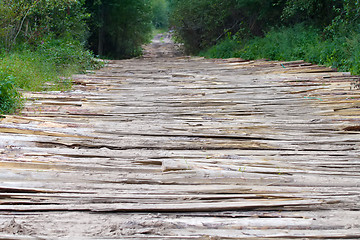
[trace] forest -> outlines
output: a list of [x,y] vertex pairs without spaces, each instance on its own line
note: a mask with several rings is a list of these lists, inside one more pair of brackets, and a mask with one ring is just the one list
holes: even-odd
[[348,71],[354,74],[360,74],[360,1],[356,0],[230,0],[226,1],[216,0],[172,0],[173,10],[171,17],[171,24],[175,26],[177,38],[185,44],[186,50],[190,53],[213,58],[223,58],[238,57],[246,59],[295,60],[302,60],[335,68],[340,71]]
[[23,104],[24,100],[21,93],[25,91],[38,91],[47,90],[62,91],[71,88],[71,75],[90,69],[101,67],[103,63],[97,59],[121,59],[135,57],[141,55],[142,45],[149,42],[155,33],[170,30],[174,32],[174,40],[183,44],[185,53],[212,58],[225,58],[238,57],[246,59],[255,59],[264,58],[272,60],[302,60],[335,68],[341,71],[349,71],[354,74],[360,74],[360,0],[179,0],[1,0],[0,8],[0,114],[15,113]]

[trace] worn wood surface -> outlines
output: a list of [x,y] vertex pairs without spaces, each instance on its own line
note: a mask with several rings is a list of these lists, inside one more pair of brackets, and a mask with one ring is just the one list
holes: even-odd
[[73,90],[65,92],[27,93],[28,102],[21,115],[2,118],[0,125],[0,239],[53,239],[58,238],[81,239],[263,239],[360,239],[360,162],[359,158],[360,92],[349,88],[354,76],[299,61],[294,62],[246,61],[239,59],[217,60],[172,56],[171,46],[158,45],[149,47],[145,58],[110,62],[104,69],[84,75],[75,76]]

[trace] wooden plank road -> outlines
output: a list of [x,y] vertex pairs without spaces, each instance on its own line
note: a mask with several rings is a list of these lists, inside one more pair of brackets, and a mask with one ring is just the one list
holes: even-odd
[[183,57],[171,57],[154,58],[150,56],[145,58],[110,62],[104,69],[84,75],[75,76],[73,90],[66,92],[26,93],[29,101],[21,114],[0,119],[0,239],[188,239],[360,239],[360,162],[359,158],[360,92],[349,87],[355,77],[299,61],[295,62],[246,61],[239,59],[217,60]]

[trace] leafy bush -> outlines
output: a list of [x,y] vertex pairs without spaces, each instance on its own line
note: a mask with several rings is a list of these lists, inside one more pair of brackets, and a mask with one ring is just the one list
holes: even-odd
[[235,37],[229,37],[227,38],[216,45],[212,47],[206,51],[202,51],[199,55],[204,57],[211,58],[229,58],[238,57],[238,51],[240,50],[241,46],[241,42]]
[[44,40],[38,49],[38,53],[42,55],[49,61],[55,64],[58,73],[63,74],[66,72],[81,72],[87,69],[96,68],[97,66],[93,59],[93,54],[89,50],[85,50],[81,43],[78,41],[70,39],[50,39]]
[[20,106],[18,101],[22,96],[18,94],[16,89],[21,89],[27,91],[58,90],[65,90],[71,88],[71,79],[68,77],[75,73],[88,69],[100,67],[102,64],[94,60],[92,55],[89,51],[85,50],[79,42],[60,39],[51,39],[45,42],[37,49],[30,49],[26,45],[11,53],[7,53],[0,57],[0,81],[1,87],[0,110],[1,114],[12,112]]
[[229,32],[232,35],[238,33],[240,29],[242,34],[247,33],[241,37],[247,37],[249,32],[253,36],[262,36],[265,29],[271,24],[277,24],[281,14],[281,5],[278,0],[229,0],[225,1],[221,0],[173,0],[170,8],[171,10],[170,23],[175,29],[176,36],[178,40],[183,42],[187,51],[191,53],[197,53],[201,50],[205,49],[219,42],[226,37]]
[[354,32],[350,33],[346,36],[336,35],[329,39],[323,39],[323,34],[321,30],[301,24],[290,27],[275,28],[270,31],[262,38],[258,37],[247,41],[240,41],[236,38],[228,38],[217,45],[202,53],[202,56],[214,58],[240,57],[246,59],[258,59],[265,58],[271,60],[289,61],[294,60],[304,60],[313,63],[324,65],[331,67],[336,68],[340,71],[349,71],[354,74],[360,74],[360,33]]
[[2,114],[12,112],[19,107],[21,96],[17,91],[19,89],[30,91],[53,90],[63,90],[68,89],[71,85],[71,81],[66,77],[89,68],[99,67],[99,63],[93,60],[93,54],[85,49],[88,32],[86,21],[90,16],[85,10],[84,5],[86,0],[80,0],[76,1],[70,0],[19,0],[17,1],[11,0],[0,1],[0,91],[0,111]]
[[171,18],[171,24],[175,27],[177,39],[184,42],[184,45],[187,51],[191,53],[196,53],[200,50],[210,46],[216,42],[217,38],[221,36],[224,32],[224,29],[228,27],[226,23],[227,19],[231,13],[230,8],[234,1],[209,0],[175,0],[173,3]]
[[14,86],[14,82],[13,81],[14,77],[10,75],[8,75],[0,71],[0,114],[11,113],[15,112],[21,105],[22,102],[19,94]]
[[266,34],[264,38],[256,38],[249,41],[246,45],[239,53],[241,57],[249,59],[266,58],[274,60],[296,60],[303,59],[307,54],[309,49],[316,44],[321,41],[319,31],[311,27],[307,27],[303,25],[295,25],[297,26],[286,28],[284,27],[271,30]]
[[69,37],[85,43],[87,36],[87,29],[85,20],[91,15],[85,13],[83,6],[85,1],[59,0],[38,0],[34,1],[24,0],[19,0],[15,1],[11,0],[6,0],[4,1],[0,1],[0,41],[4,49],[10,50],[17,44],[26,42],[27,43],[36,46],[42,41],[45,36],[52,34],[58,38]]
[[[300,23],[305,23],[310,24],[314,26],[324,28],[322,27],[328,26],[337,15],[338,13],[338,8],[343,6],[342,1],[336,0],[286,0],[283,8],[281,17],[283,22],[288,25],[294,25]],[[355,1],[351,0],[349,1]]]

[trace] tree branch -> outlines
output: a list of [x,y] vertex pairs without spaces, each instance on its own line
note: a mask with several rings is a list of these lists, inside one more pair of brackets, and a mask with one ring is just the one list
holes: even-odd
[[18,30],[12,42],[12,44],[15,44],[17,38],[20,33],[23,26],[24,22],[25,21],[27,17],[30,12],[30,11],[38,2],[39,1],[35,1],[29,8],[26,13],[21,22]]

